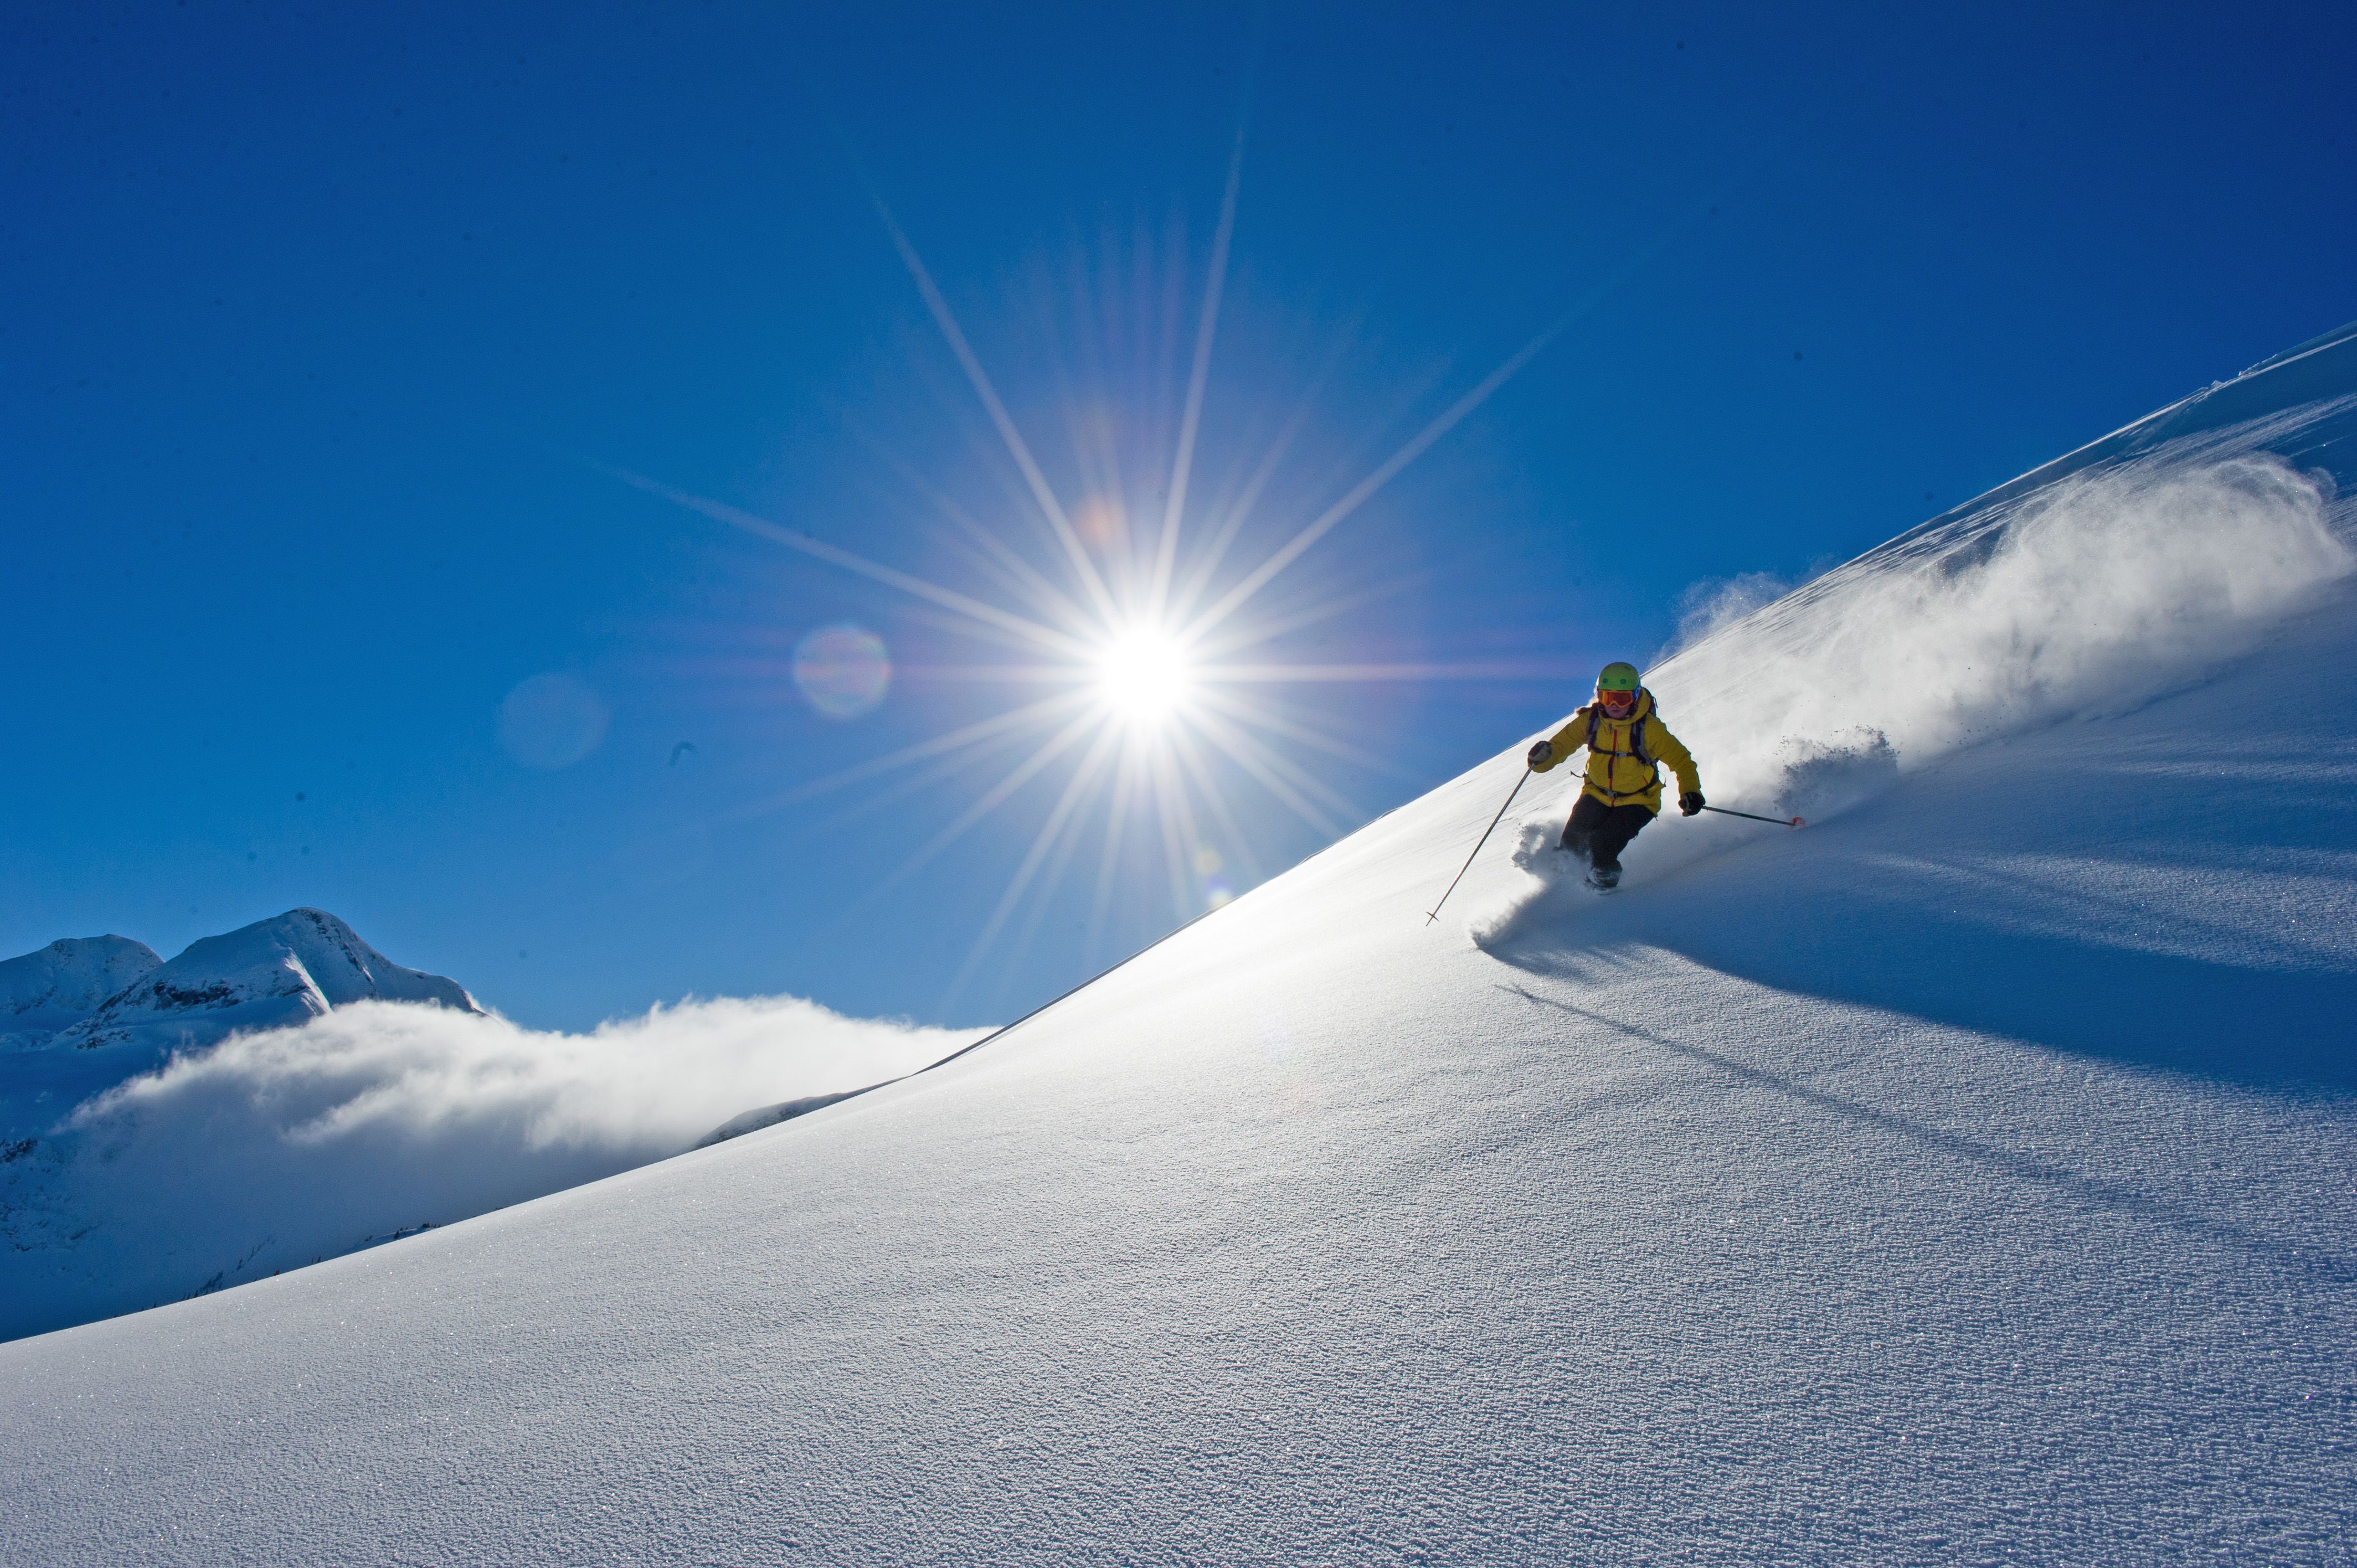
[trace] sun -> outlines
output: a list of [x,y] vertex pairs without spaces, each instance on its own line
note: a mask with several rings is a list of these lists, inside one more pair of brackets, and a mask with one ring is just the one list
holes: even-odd
[[1106,645],[1099,660],[1098,686],[1104,700],[1116,714],[1136,725],[1153,725],[1170,718],[1188,695],[1191,685],[1191,665],[1178,639],[1158,628],[1142,625],[1121,631]]
[[[1113,359],[1103,384],[1061,410],[1075,447],[1061,495],[908,236],[878,202],[888,234],[1005,450],[1005,494],[962,499],[895,457],[966,575],[938,581],[719,500],[617,468],[607,471],[652,494],[920,601],[911,613],[992,654],[896,665],[877,637],[845,623],[796,650],[793,682],[823,715],[848,718],[874,708],[888,683],[973,682],[1007,693],[966,721],[784,791],[748,810],[776,810],[865,783],[872,789],[838,821],[985,767],[996,779],[963,789],[959,808],[861,897],[860,908],[886,897],[1001,810],[1045,807],[1035,832],[951,982],[942,1006],[982,972],[996,942],[1033,943],[1060,887],[1095,864],[1085,952],[1100,952],[1117,892],[1157,858],[1162,874],[1139,883],[1183,923],[1264,877],[1249,829],[1274,804],[1329,843],[1370,817],[1306,752],[1359,769],[1385,766],[1345,728],[1330,693],[1397,682],[1558,679],[1536,666],[1288,657],[1286,639],[1313,629],[1325,648],[1348,613],[1413,584],[1294,575],[1301,560],[1511,379],[1600,295],[1587,296],[1435,413],[1358,478],[1292,451],[1314,408],[1314,388],[1269,428],[1238,414],[1207,427],[1205,408],[1241,177],[1241,135],[1232,156],[1183,386],[1160,387],[1183,330],[1178,315],[1125,342],[1141,357],[1130,369],[1093,324],[1082,336]],[[1135,312],[1082,295],[1072,302],[1087,323],[1126,321]],[[1177,274],[1149,295],[1176,306]]]

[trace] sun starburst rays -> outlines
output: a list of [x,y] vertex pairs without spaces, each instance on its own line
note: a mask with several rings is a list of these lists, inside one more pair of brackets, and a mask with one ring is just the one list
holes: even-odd
[[[1504,666],[1359,657],[1290,660],[1278,652],[1287,638],[1348,635],[1347,617],[1424,580],[1333,573],[1289,596],[1269,592],[1383,488],[1501,387],[1561,326],[1534,338],[1388,450],[1362,440],[1351,467],[1305,480],[1291,463],[1343,348],[1312,363],[1307,393],[1250,420],[1206,461],[1213,368],[1236,220],[1243,138],[1231,157],[1206,274],[1185,333],[1168,300],[1181,268],[1168,269],[1158,289],[1130,285],[1136,320],[1110,307],[1122,285],[1100,282],[1101,310],[1073,312],[1074,351],[1099,386],[1121,342],[1173,377],[1122,403],[1083,395],[1057,365],[1071,495],[1060,495],[927,264],[892,215],[878,207],[894,247],[996,439],[1002,500],[957,496],[865,432],[920,504],[904,521],[931,534],[965,578],[955,587],[662,481],[609,469],[639,489],[902,595],[908,621],[993,652],[896,664],[896,679],[948,692],[1014,693],[1014,704],[754,803],[747,811],[795,806],[860,788],[829,826],[952,787],[966,790],[955,811],[869,887],[863,907],[906,886],[968,835],[1023,800],[1035,825],[957,967],[942,1005],[984,978],[993,958],[1028,950],[1068,874],[1092,884],[1086,929],[1091,951],[1101,950],[1116,893],[1142,853],[1167,887],[1169,920],[1191,918],[1263,876],[1252,827],[1277,811],[1330,840],[1368,814],[1306,757],[1362,771],[1389,766],[1350,735],[1329,700],[1295,705],[1283,691],[1498,677]],[[1307,485],[1332,499],[1292,511]],[[1138,474],[1159,475],[1158,489],[1133,492]],[[1295,499],[1272,505],[1281,473]]]
[[1191,471],[1233,231],[1241,179],[1243,137],[1240,127],[1233,146],[1214,242],[1204,303],[1200,315],[1183,413],[1147,596],[1146,619],[1157,625],[1164,616],[1176,562],[1180,531]]

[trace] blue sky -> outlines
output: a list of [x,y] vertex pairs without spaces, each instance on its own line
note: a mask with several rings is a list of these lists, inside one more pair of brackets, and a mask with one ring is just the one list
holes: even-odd
[[[846,1010],[965,1025],[1007,1016],[1566,712],[1601,661],[1661,649],[1693,585],[1754,572],[1797,577],[2357,313],[2347,8],[1454,7],[408,7],[368,13],[199,4],[16,7],[0,23],[0,421],[8,465],[0,950],[113,929],[163,950],[303,903],[332,908],[397,959],[453,975],[520,1020],[571,1027],[685,993],[799,993]],[[1075,808],[1061,875],[1041,872],[977,950],[1095,729],[920,866],[908,862],[1030,754],[966,745],[823,794],[809,787],[1067,687],[992,671],[1028,660],[949,610],[723,521],[732,510],[946,590],[1018,608],[942,503],[1059,583],[1059,546],[891,239],[897,221],[1088,551],[1114,517],[1157,538],[1238,132],[1235,220],[1181,530],[1183,564],[1282,431],[1292,438],[1211,581],[1213,600],[1553,323],[1544,349],[1236,611],[1230,629],[1330,611],[1250,653],[1265,665],[1387,673],[1241,687],[1307,816],[1209,746],[1183,835],[1146,800],[1107,838],[1113,760]],[[792,677],[796,645],[846,624],[879,640],[895,668],[880,703],[846,716],[821,712]],[[1168,732],[1136,725],[1114,742],[1175,767]]]

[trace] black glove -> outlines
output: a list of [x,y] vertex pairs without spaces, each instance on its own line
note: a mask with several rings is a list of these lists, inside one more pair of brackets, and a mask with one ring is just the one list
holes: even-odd
[[1678,802],[1682,814],[1688,817],[1698,814],[1704,810],[1706,803],[1704,796],[1699,790],[1686,792],[1681,795]]
[[1553,751],[1551,740],[1542,738],[1532,746],[1527,754],[1528,764],[1534,769],[1539,768],[1552,760]]

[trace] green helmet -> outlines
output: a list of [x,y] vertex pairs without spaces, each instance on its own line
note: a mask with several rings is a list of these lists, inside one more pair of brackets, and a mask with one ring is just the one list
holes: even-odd
[[1634,666],[1624,661],[1615,661],[1605,666],[1597,681],[1597,689],[1600,692],[1635,692],[1641,688],[1641,673]]

